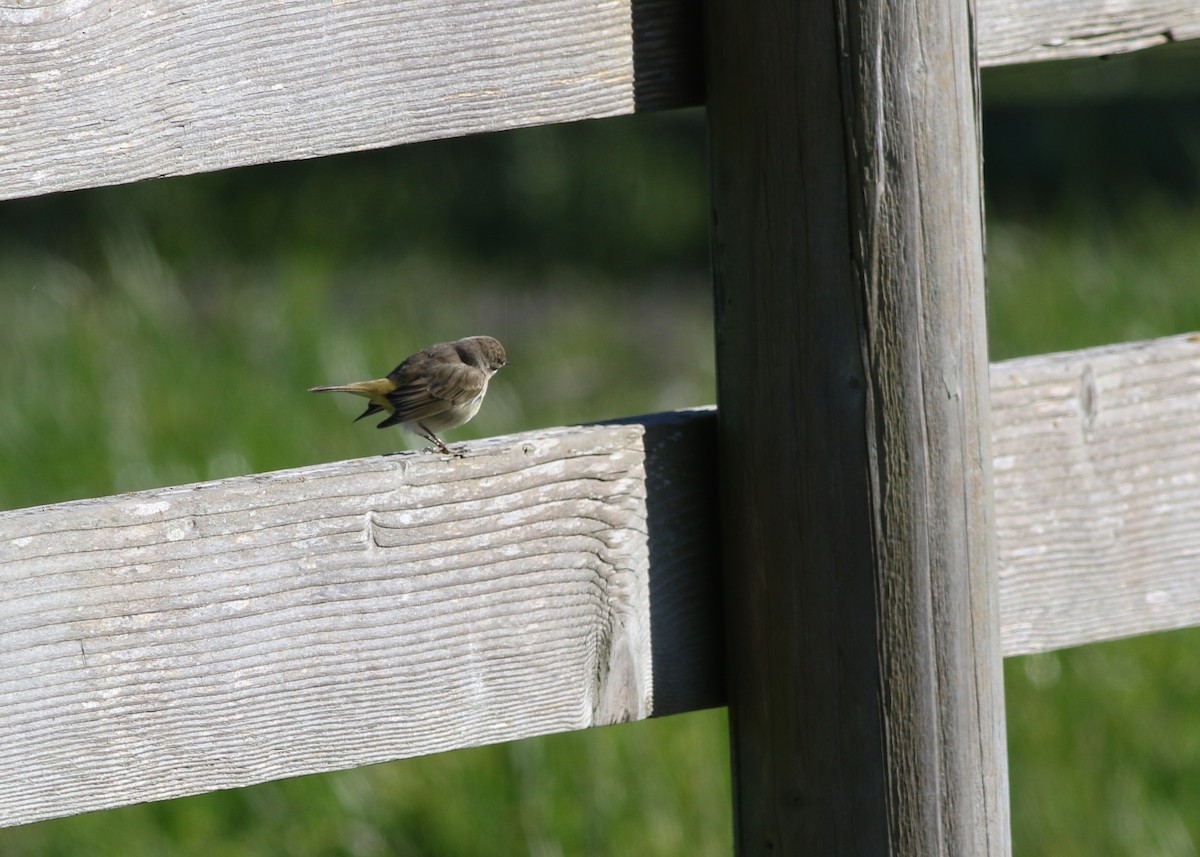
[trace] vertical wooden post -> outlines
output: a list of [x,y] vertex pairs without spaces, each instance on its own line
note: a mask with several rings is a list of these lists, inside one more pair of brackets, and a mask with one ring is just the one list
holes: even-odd
[[994,568],[977,81],[971,0],[707,0],[705,15],[712,177],[720,464],[737,842],[740,854],[1001,855],[1009,853],[1003,699]]

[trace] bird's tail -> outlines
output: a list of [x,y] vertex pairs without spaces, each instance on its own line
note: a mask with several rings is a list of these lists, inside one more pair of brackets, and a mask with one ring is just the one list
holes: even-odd
[[356,420],[384,411],[394,411],[394,407],[386,395],[395,390],[396,386],[390,379],[385,378],[369,381],[352,383],[341,385],[321,386],[310,388],[309,392],[346,392],[366,397],[372,401],[365,412],[359,416]]
[[340,385],[321,386],[310,388],[308,392],[347,392],[371,398],[384,395],[395,388],[386,378],[372,381],[358,382]]

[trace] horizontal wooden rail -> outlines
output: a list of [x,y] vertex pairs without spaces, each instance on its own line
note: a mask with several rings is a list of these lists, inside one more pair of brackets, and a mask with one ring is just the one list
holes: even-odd
[[[683,0],[499,0],[475,5],[446,0],[369,0],[349,4],[315,0],[220,0],[178,4],[50,0],[0,7],[0,43],[5,49],[0,78],[0,199],[283,160],[290,160],[465,134],[694,105],[702,102],[699,4]],[[1091,0],[978,0],[978,35],[980,64],[993,65],[1114,53],[1200,36],[1200,7],[1171,0],[1119,0],[1098,4]]]
[[1002,644],[1005,655],[1033,653],[1132,635],[1200,625],[1200,389],[1200,334],[1008,361],[992,366],[993,463],[1000,562]]
[[423,140],[696,104],[700,102],[699,13],[685,0],[503,0],[467,4],[456,0],[373,0],[337,4],[322,0],[210,0],[206,2],[135,4],[50,0],[0,8],[0,41],[6,55],[0,77],[0,194],[10,197],[358,150]]
[[[606,425],[556,429],[469,444],[461,460],[417,452],[350,461],[0,514],[0,825],[722,704],[715,468],[715,411],[696,410]],[[1010,656],[1200,623],[1200,336],[1181,337],[1005,362],[991,367],[1003,649]]]
[[979,63],[985,66],[1007,65],[1049,60],[1102,56],[1131,51],[1200,37],[1200,7],[1185,0],[999,0],[977,0]]
[[476,443],[460,460],[422,453],[400,454],[0,514],[0,825],[398,758],[711,706],[722,702],[711,486],[712,418],[683,412],[629,423],[555,430]]

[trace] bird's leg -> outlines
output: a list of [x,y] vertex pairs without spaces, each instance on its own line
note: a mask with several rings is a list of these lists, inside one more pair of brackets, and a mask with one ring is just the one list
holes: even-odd
[[419,433],[427,440],[433,444],[443,453],[449,455],[456,455],[438,436],[427,428],[422,424],[418,422]]

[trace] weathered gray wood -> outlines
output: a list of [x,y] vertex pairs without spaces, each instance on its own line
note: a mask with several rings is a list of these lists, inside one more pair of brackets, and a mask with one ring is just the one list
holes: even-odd
[[[351,3],[255,0],[135,4],[51,1],[0,8],[0,42],[5,48],[0,80],[0,199],[350,151],[464,134],[698,104],[702,97],[697,4],[686,0],[504,0],[472,5],[449,0],[373,0]],[[978,57],[986,65],[1120,52],[1200,35],[1200,13],[1191,2],[981,0]]]
[[[722,703],[710,486],[701,474],[709,467],[714,415],[665,415],[629,424],[554,430],[479,442],[457,461],[429,453],[401,454],[0,514],[0,825],[404,757],[704,707]],[[679,484],[706,491],[699,499],[675,488]]]
[[698,103],[700,73],[696,64],[695,6],[682,0],[492,0],[483,4],[452,0],[370,0],[345,4],[320,0],[121,3],[51,0],[0,9],[0,36],[4,57],[0,78],[0,197],[11,197],[383,146],[412,141]]
[[1109,55],[1200,37],[1200,6],[1189,0],[995,0],[978,0],[980,65],[1004,65],[1047,60]]
[[992,367],[993,441],[1002,600],[1003,647],[1006,655],[1025,654],[1144,633],[1200,625],[1200,335],[1187,336],[1009,361]]
[[[594,656],[585,639],[605,639],[603,593],[613,593],[618,615],[649,615],[650,714],[666,714],[724,703],[715,565],[715,413],[703,410],[646,418],[622,427],[570,429],[479,443],[462,463],[424,455],[392,456],[0,514],[0,792],[0,818],[9,823],[292,775],[604,721]],[[1200,335],[996,363],[991,369],[995,490],[1003,649],[1012,656],[1200,623]],[[649,564],[648,605],[631,602],[603,573],[637,545],[598,555],[576,544],[639,517],[637,497],[644,497]],[[461,541],[445,546],[441,570],[422,577],[419,559],[439,550],[431,515],[479,530],[469,541],[486,552],[529,551],[534,539],[562,540],[565,573],[554,582],[540,554],[493,578]],[[477,510],[501,504],[505,522],[520,515],[531,532],[495,532]],[[542,625],[566,636],[555,650],[522,623],[545,620]],[[578,521],[579,497],[586,497],[601,521]],[[560,495],[562,503],[535,510],[530,494]],[[573,609],[581,615],[575,634],[555,623]],[[482,649],[489,634],[502,643],[498,660]],[[378,510],[377,539],[367,542],[367,517]],[[637,489],[640,433],[646,485]],[[449,702],[433,711],[438,680]],[[583,469],[600,478],[571,483]]]
[[711,146],[721,492],[736,828],[739,854],[1006,854],[1009,848],[1001,666],[991,498],[976,73],[970,3],[959,0],[847,0],[839,3],[715,0],[705,4]]

